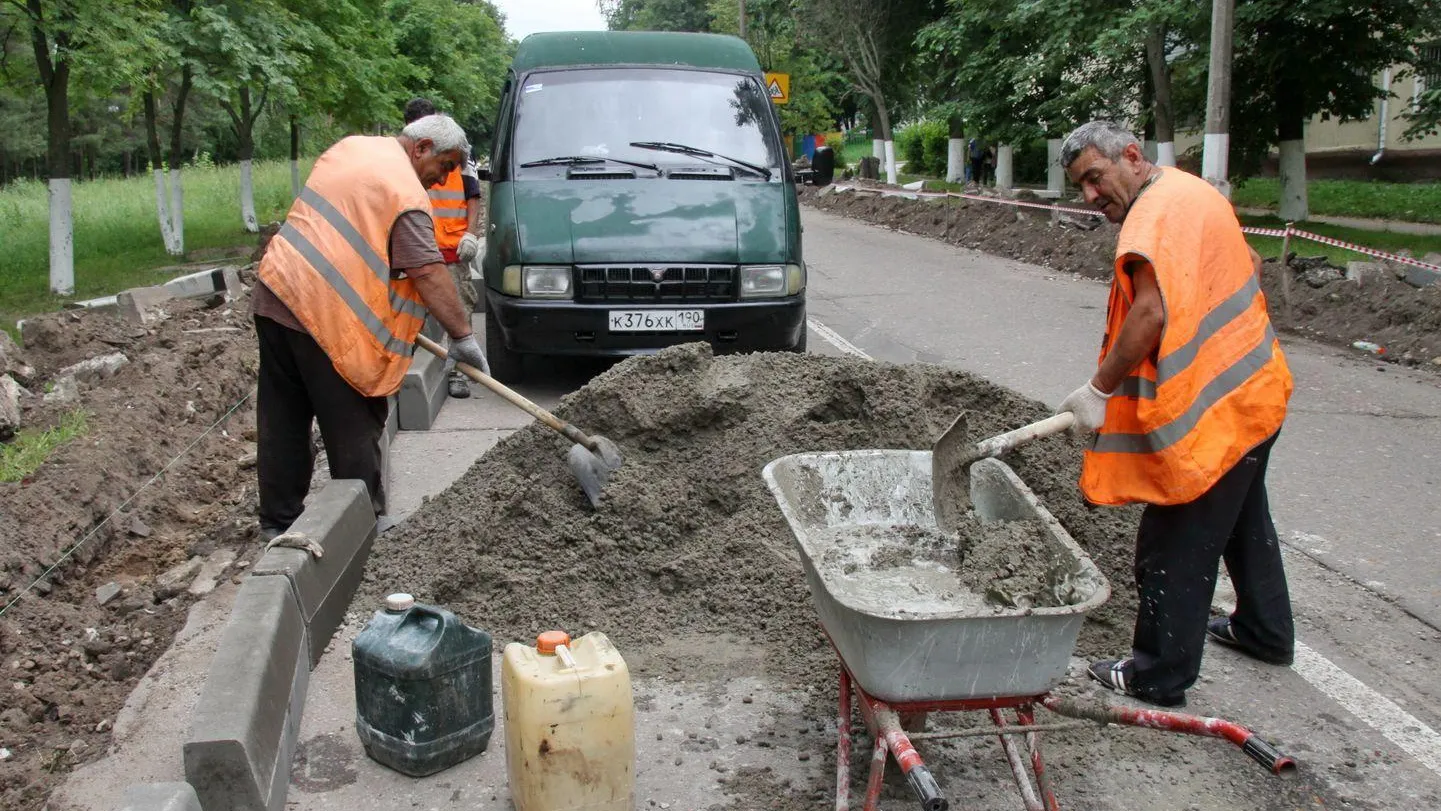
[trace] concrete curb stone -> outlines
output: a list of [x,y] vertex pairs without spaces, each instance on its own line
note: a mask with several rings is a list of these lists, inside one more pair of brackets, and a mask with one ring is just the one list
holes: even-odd
[[341,623],[363,574],[365,563],[376,535],[376,519],[365,484],[357,480],[332,480],[318,493],[289,530],[301,533],[320,544],[324,551],[322,558],[315,559],[305,550],[278,547],[267,551],[253,569],[253,576],[280,575],[290,583],[308,633],[310,666],[315,666]]
[[185,773],[206,811],[283,811],[289,777],[309,680],[308,642],[305,623],[289,579],[272,575],[251,575],[241,585],[193,716],[192,729],[183,747]]
[[194,788],[188,782],[170,783],[139,784],[128,787],[124,794],[120,811],[203,811]]
[[[399,428],[403,430],[428,430],[433,424],[447,396],[444,361],[422,349],[417,349],[409,369],[406,374],[399,393]],[[436,341],[445,346],[445,340]]]

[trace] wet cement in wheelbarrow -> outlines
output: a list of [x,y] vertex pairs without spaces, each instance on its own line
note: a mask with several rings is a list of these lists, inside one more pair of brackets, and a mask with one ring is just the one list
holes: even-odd
[[1038,520],[983,522],[969,514],[958,523],[955,536],[931,526],[907,525],[857,525],[820,533],[810,541],[820,553],[818,569],[829,590],[848,605],[875,615],[902,618],[926,615],[986,616],[1064,605],[1055,588],[1055,562],[1046,542],[1044,525]]
[[[694,634],[725,635],[761,649],[785,650],[786,656],[766,656],[765,675],[795,686],[830,680],[835,656],[820,634],[790,530],[759,472],[776,457],[799,452],[873,448],[926,449],[963,409],[978,438],[999,433],[1049,415],[1049,408],[970,374],[928,365],[895,365],[803,354],[761,354],[713,357],[706,345],[693,344],[622,362],[561,401],[559,414],[620,444],[626,463],[611,479],[599,510],[591,510],[564,462],[568,442],[536,424],[502,440],[448,489],[427,502],[401,526],[378,539],[356,606],[375,606],[384,594],[401,589],[446,606],[505,643],[554,627],[576,634],[602,629],[635,662],[639,672],[692,678],[696,659],[676,650],[672,640]],[[1130,577],[1136,511],[1087,508],[1076,493],[1082,446],[1064,435],[1041,440],[1007,459],[1115,585],[1110,603],[1090,613],[1078,647],[1084,657],[1123,654],[1128,647],[1135,602]],[[754,672],[753,661],[734,663],[735,675]]]

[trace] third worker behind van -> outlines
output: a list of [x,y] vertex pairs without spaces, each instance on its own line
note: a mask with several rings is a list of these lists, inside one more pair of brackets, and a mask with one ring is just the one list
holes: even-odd
[[627,356],[693,341],[707,341],[717,352],[805,350],[805,275],[794,177],[782,146],[779,122],[754,53],[739,38],[701,34],[642,32],[535,33],[519,44],[501,99],[490,163],[488,214],[491,222],[482,261],[487,353],[497,379],[517,380],[523,355]]

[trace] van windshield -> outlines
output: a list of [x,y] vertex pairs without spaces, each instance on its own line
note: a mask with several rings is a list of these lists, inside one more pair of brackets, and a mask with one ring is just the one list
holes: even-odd
[[[638,68],[568,70],[530,74],[517,99],[513,162],[520,176],[553,176],[566,172],[566,166],[519,166],[560,156],[588,156],[654,163],[668,170],[680,166],[731,165],[723,160],[632,147],[631,142],[661,142],[681,144],[772,169],[781,167],[781,146],[774,130],[770,102],[763,86],[750,76],[689,70]],[[763,182],[762,176],[740,171],[736,179]]]

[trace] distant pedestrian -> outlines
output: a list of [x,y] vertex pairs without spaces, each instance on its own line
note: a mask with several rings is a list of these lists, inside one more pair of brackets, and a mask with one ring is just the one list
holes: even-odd
[[978,185],[982,183],[984,178],[985,144],[980,138],[972,138],[969,143],[969,159],[971,180]]
[[[1113,691],[1164,706],[1179,706],[1199,674],[1206,636],[1264,662],[1286,666],[1293,660],[1293,620],[1278,538],[1270,514],[1265,478],[1269,455],[1284,420],[1293,384],[1260,288],[1261,258],[1248,246],[1231,204],[1207,182],[1183,171],[1151,165],[1132,132],[1098,120],[1079,127],[1062,143],[1061,164],[1088,202],[1121,226],[1099,365],[1086,383],[1064,399],[1059,410],[1073,412],[1077,431],[1096,434],[1084,456],[1080,487],[1087,501],[1102,505],[1146,504],[1138,530],[1135,571],[1139,602],[1130,656],[1092,663],[1089,674]],[[1207,620],[1222,558],[1237,592],[1236,610],[1229,616]]]
[[982,184],[988,182],[994,185],[995,179],[996,153],[995,147],[991,145],[987,145],[984,151],[982,173]]
[[380,441],[389,412],[388,397],[398,391],[412,360],[413,343],[429,312],[451,336],[450,358],[484,370],[489,368],[435,242],[426,189],[453,171],[470,151],[464,131],[450,118],[434,114],[411,123],[397,136],[353,136],[342,139],[318,158],[305,187],[261,258],[252,304],[259,349],[258,394],[258,470],[260,536],[267,541],[286,531],[302,511],[313,471],[312,422],[318,422],[332,478],[364,481],[377,515],[384,510]]
[[[477,303],[476,289],[470,276],[472,264],[482,245],[483,225],[480,221],[482,190],[474,162],[468,157],[440,182],[428,189],[437,244],[460,293],[462,303],[473,313]],[[436,114],[436,107],[425,98],[414,98],[405,105],[404,120],[407,125],[422,117]],[[448,382],[448,392],[451,397],[466,398],[471,396],[469,381],[463,374],[452,370]]]

